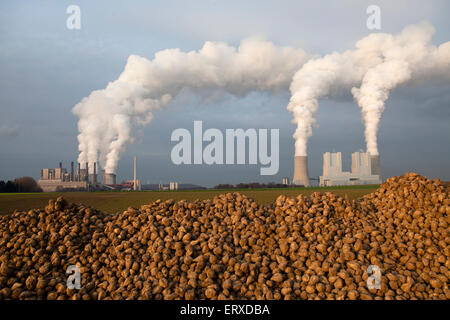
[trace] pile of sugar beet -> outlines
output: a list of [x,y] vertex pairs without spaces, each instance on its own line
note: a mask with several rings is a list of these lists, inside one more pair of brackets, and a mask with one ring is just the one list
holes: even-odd
[[[0,299],[450,299],[450,208],[449,189],[438,180],[430,180],[412,172],[399,177],[391,177],[374,192],[358,200],[350,201],[327,192],[292,198],[280,196],[270,206],[262,206],[240,193],[227,193],[209,200],[185,201],[156,201],[137,209],[130,208],[123,213],[112,215],[82,205],[66,203],[62,198],[50,202],[46,208],[14,213],[0,218]],[[66,269],[71,265],[77,265],[81,273],[81,289],[68,289]],[[379,288],[369,289],[367,267],[377,265],[381,274]]]

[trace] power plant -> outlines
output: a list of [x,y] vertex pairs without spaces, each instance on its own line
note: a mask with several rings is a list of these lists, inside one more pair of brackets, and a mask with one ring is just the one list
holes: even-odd
[[292,182],[295,185],[302,185],[306,187],[310,186],[310,182],[308,173],[307,160],[307,156],[295,156],[294,159],[294,174]]
[[[45,168],[41,170],[40,177],[38,184],[44,192],[67,191],[87,191],[96,189],[101,190],[131,190],[135,191],[142,190],[141,180],[137,179],[137,158],[133,157],[133,180],[125,180],[121,183],[117,184],[115,173],[107,173],[103,168],[100,181],[98,174],[99,167],[97,162],[90,164],[87,161],[82,169],[82,163],[77,163],[77,171],[74,170],[74,162],[71,161],[70,172],[62,166],[62,162],[59,162],[59,167],[55,168]],[[352,154],[352,163],[351,172],[346,172],[342,171],[342,159],[341,152],[326,152],[323,156],[323,174],[319,179],[319,186],[351,185],[366,184],[380,184],[381,180],[379,155],[370,155],[370,153],[360,151]],[[307,187],[311,185],[308,170],[308,165],[307,156],[294,156],[294,174],[291,184],[288,177],[284,177],[282,181],[282,185],[301,186]],[[160,190],[178,190],[178,182],[170,182],[166,188],[161,183],[158,188]]]
[[[87,169],[82,169],[79,163],[78,168],[76,175],[74,172],[74,162],[71,162],[71,166],[70,173],[67,172],[67,169],[62,167],[62,162],[60,162],[58,168],[45,168],[41,170],[40,177],[38,184],[44,192],[65,191],[71,190],[75,191],[88,189],[88,173]],[[92,175],[92,180],[96,180],[95,174]],[[93,166],[96,168],[96,165]]]
[[133,180],[124,181],[120,184],[117,184],[116,178],[116,174],[104,172],[106,171],[101,169],[101,180],[99,179],[98,174],[99,167],[97,161],[91,164],[86,162],[83,169],[81,163],[78,163],[76,173],[74,170],[74,162],[71,162],[70,173],[62,165],[61,161],[58,168],[45,168],[41,170],[40,177],[37,184],[42,188],[44,192],[67,191],[83,191],[95,189],[108,189],[131,190],[141,190],[141,181],[137,177],[137,160],[134,156]]
[[[357,41],[354,48],[317,57],[295,48],[278,47],[269,42],[252,40],[249,47],[244,39],[238,48],[212,42],[205,43],[205,47],[196,51],[164,50],[155,54],[153,60],[131,55],[120,76],[102,90],[97,90],[83,99],[73,107],[73,113],[79,118],[78,127],[81,138],[78,146],[80,160],[92,159],[93,153],[104,161],[104,166],[109,176],[105,178],[104,183],[113,183],[118,161],[127,144],[133,141],[132,131],[136,125],[145,125],[151,122],[155,110],[166,107],[181,92],[195,88],[198,92],[213,93],[219,90],[240,98],[251,92],[278,92],[289,89],[290,97],[287,109],[293,116],[293,123],[298,124],[293,136],[295,140],[295,149],[293,185],[311,186],[307,168],[307,146],[312,133],[321,99],[326,98],[333,100],[345,93],[350,93],[361,110],[367,151],[370,155],[371,175],[380,176],[377,135],[381,118],[390,92],[402,84],[417,83],[430,78],[438,79],[447,74],[449,64],[448,41],[437,46],[431,42],[434,31],[433,25],[426,23],[407,26],[397,34],[382,33],[373,38],[371,34]],[[97,108],[100,103],[111,100],[115,102],[115,108]],[[397,53],[394,62],[387,63],[383,58],[393,52]],[[129,90],[117,90],[118,85],[124,81],[130,86]],[[129,121],[115,121],[116,117],[120,117],[127,113]],[[255,55],[265,63],[257,63],[247,58]],[[374,52],[373,47],[378,47],[373,57],[366,57],[367,52]],[[141,94],[142,90],[151,93],[151,98]],[[160,53],[165,59],[156,58]],[[185,64],[189,56],[191,63]],[[117,135],[125,138],[116,140]]]
[[[38,184],[43,190],[44,192],[65,191],[85,191],[91,188],[96,188],[98,185],[97,162],[93,163],[92,168],[92,172],[89,171],[89,164],[87,161],[84,168],[82,168],[80,163],[77,164],[77,170],[75,174],[74,169],[74,163],[72,160],[70,168],[70,174],[67,169],[62,167],[62,162],[60,162],[58,168],[45,168],[41,170],[40,178]],[[105,174],[103,169],[102,184],[107,185],[112,185],[116,184],[115,174]]]
[[361,151],[352,153],[352,161],[351,172],[346,172],[342,171],[342,161],[341,152],[326,152],[323,156],[323,174],[319,179],[319,186],[351,185],[372,184],[377,184],[381,183],[381,179],[379,163],[379,155],[371,156],[370,153]]

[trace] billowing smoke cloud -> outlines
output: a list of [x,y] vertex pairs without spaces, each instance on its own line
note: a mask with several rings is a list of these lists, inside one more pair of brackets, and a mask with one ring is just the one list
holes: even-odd
[[414,84],[430,78],[448,79],[450,68],[450,41],[436,47],[430,43],[434,30],[433,26],[428,23],[419,24],[407,26],[397,35],[381,33],[372,34],[362,39],[356,43],[356,49],[339,53],[332,53],[321,58],[308,61],[294,76],[290,89],[292,95],[287,108],[293,113],[294,121],[297,125],[297,129],[294,135],[296,142],[296,155],[302,156],[307,154],[307,142],[312,133],[312,129],[316,123],[316,113],[319,105],[318,98],[334,98],[337,93],[350,90],[361,109],[363,119],[365,126],[365,134],[367,149],[372,155],[378,155],[377,136],[379,122],[391,90],[402,84]]
[[106,172],[115,172],[119,158],[128,143],[133,142],[133,132],[136,127],[148,124],[153,118],[153,111],[164,106],[184,88],[204,94],[219,89],[240,97],[254,91],[267,91],[276,92],[287,89],[295,72],[303,65],[308,55],[301,49],[295,49],[288,47],[278,47],[270,42],[255,38],[242,40],[238,48],[219,42],[206,42],[199,51],[183,52],[178,49],[168,49],[157,52],[151,61],[135,55],[129,57],[124,70],[117,80],[108,84],[105,89],[94,91],[73,108],[73,113],[79,117],[78,126],[79,156],[78,161],[82,163],[99,161]]
[[388,98],[391,91],[400,85],[412,80],[420,81],[426,78],[432,77],[441,78],[442,72],[446,70],[449,71],[450,55],[450,41],[438,47],[429,44],[435,29],[430,24],[425,23],[418,25],[412,25],[407,27],[398,35],[394,37],[389,37],[385,40],[382,51],[383,58],[383,62],[373,67],[368,69],[363,78],[360,88],[352,87],[352,92],[354,97],[362,111],[363,120],[365,124],[365,135],[367,147],[367,151],[374,155],[378,155],[377,134],[379,122],[385,107],[385,103]]

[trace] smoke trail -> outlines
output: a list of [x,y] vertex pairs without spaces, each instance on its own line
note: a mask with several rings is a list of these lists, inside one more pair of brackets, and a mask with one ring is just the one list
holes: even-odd
[[199,51],[182,52],[178,49],[168,49],[157,52],[151,61],[135,55],[130,56],[123,72],[116,81],[109,83],[105,89],[94,91],[73,108],[73,113],[79,117],[78,126],[79,156],[78,161],[82,163],[100,160],[101,164],[107,173],[115,172],[118,161],[127,144],[133,142],[132,132],[135,127],[147,125],[153,118],[153,111],[163,107],[184,88],[204,94],[210,90],[223,90],[231,94],[241,97],[255,90],[276,92],[287,89],[296,70],[300,68],[307,59],[306,53],[301,49],[295,49],[288,47],[278,47],[270,42],[254,38],[242,40],[238,48],[219,42],[206,42]]
[[408,65],[405,61],[397,60],[392,60],[383,63],[367,71],[364,77],[360,88],[352,87],[352,93],[361,109],[363,120],[365,124],[365,135],[367,151],[372,155],[378,155],[377,138],[378,125],[385,106],[385,101],[388,99],[390,91],[401,83],[409,80],[411,76],[411,72]]
[[400,85],[412,79],[419,80],[430,77],[437,76],[441,71],[449,69],[448,63],[450,56],[447,56],[447,67],[444,60],[440,60],[446,56],[441,56],[441,52],[442,48],[448,47],[449,43],[444,44],[444,47],[437,48],[430,43],[434,30],[433,26],[427,23],[423,23],[418,25],[412,25],[407,27],[398,35],[385,44],[382,51],[383,57],[383,62],[375,67],[368,69],[363,78],[360,88],[352,87],[352,93],[360,108],[362,113],[362,117],[365,124],[365,137],[368,152],[373,155],[378,155],[377,135],[380,119],[385,108],[385,103],[388,98],[391,91]]
[[[346,51],[342,53],[335,52],[327,55],[322,58],[310,60],[294,75],[292,83],[290,87],[291,97],[287,109],[293,113],[293,121],[297,126],[294,136],[295,142],[295,156],[307,156],[307,142],[312,133],[313,126],[316,126],[316,114],[319,106],[318,99],[328,97],[332,97],[333,93],[337,93],[358,84],[368,66],[374,66],[380,62],[378,51],[380,47],[376,46],[361,45],[357,44],[358,49],[354,51]],[[379,35],[372,36],[378,42]]]
[[434,46],[430,43],[434,30],[433,26],[428,23],[406,26],[397,36],[381,33],[372,34],[358,41],[355,49],[339,53],[334,52],[321,58],[308,61],[294,76],[290,89],[292,94],[287,109],[293,113],[293,122],[298,125],[294,135],[296,155],[303,156],[307,154],[307,142],[312,133],[312,129],[316,124],[316,115],[319,104],[318,100],[322,98],[329,98],[334,99],[337,94],[343,91],[351,91],[361,110],[364,123],[367,149],[372,155],[378,155],[377,140],[378,124],[391,90],[404,83],[412,84],[419,83],[425,79],[442,78],[449,78],[450,42],[445,43],[438,47]]

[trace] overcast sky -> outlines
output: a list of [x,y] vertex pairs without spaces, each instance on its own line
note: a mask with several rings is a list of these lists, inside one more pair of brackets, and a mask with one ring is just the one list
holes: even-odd
[[[377,3],[381,9],[381,32],[396,33],[409,24],[429,20],[437,30],[432,42],[437,45],[450,40],[450,24],[448,20],[449,1],[255,1],[205,0],[123,1],[116,4],[109,1],[39,1],[1,0],[0,8],[0,180],[27,175],[37,178],[42,167],[56,167],[61,160],[69,167],[69,162],[77,158],[77,119],[71,112],[72,107],[93,90],[101,89],[119,76],[130,53],[152,59],[155,52],[168,48],[179,48],[184,51],[199,49],[205,41],[225,41],[235,46],[244,38],[255,35],[262,36],[278,45],[300,47],[308,52],[321,55],[353,48],[356,41],[372,32],[366,28],[366,6]],[[294,148],[292,116],[286,109],[290,93],[282,92],[276,96],[265,93],[253,93],[243,99],[230,97],[222,101],[205,103],[190,93],[183,93],[171,102],[168,108],[155,112],[155,120],[136,135],[136,143],[128,146],[118,165],[118,180],[132,178],[132,156],[138,156],[138,175],[144,183],[176,181],[211,186],[221,183],[281,181],[284,176],[292,177]],[[414,171],[432,178],[450,179],[450,84],[426,83],[420,86],[397,88],[387,102],[379,130],[379,145],[383,178]],[[208,166],[174,166],[170,160],[170,152],[174,144],[170,140],[171,132],[178,127],[192,130],[194,120],[203,120],[203,128],[280,128],[280,170],[276,176],[259,176],[259,166],[218,165]],[[340,102],[321,100],[318,115],[319,128],[315,128],[308,147],[310,175],[318,177],[322,172],[322,153],[328,151],[342,151],[344,170],[350,170],[351,152],[366,148],[359,108],[350,97]],[[66,9],[71,3],[81,7],[81,30],[66,29]]]

